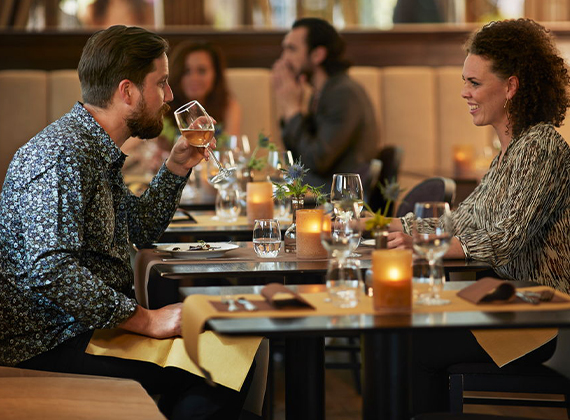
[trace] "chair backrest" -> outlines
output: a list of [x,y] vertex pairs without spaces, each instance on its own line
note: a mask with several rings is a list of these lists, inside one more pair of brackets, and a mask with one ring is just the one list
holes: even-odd
[[[368,202],[373,211],[384,207],[385,201],[378,186],[377,187],[379,181],[383,186],[386,181],[397,181],[403,157],[403,150],[401,147],[393,146],[385,146],[378,154],[377,159],[381,161],[382,165],[379,177],[372,187],[369,195]],[[388,214],[392,214],[391,210]]]
[[455,196],[456,184],[452,179],[441,177],[434,177],[423,181],[411,189],[404,197],[397,210],[396,215],[397,217],[401,217],[410,212],[413,212],[414,206],[417,202],[430,201],[443,201],[449,203],[452,207]]
[[368,203],[373,191],[378,188],[377,185],[380,178],[380,174],[382,169],[383,164],[381,160],[377,159],[372,159],[370,162],[367,176],[364,186],[364,200]]

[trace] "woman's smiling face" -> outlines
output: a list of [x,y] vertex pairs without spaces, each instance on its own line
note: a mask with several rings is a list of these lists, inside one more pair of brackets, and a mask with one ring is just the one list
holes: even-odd
[[463,71],[463,75],[464,85],[461,92],[461,96],[466,99],[475,125],[480,126],[490,125],[494,127],[496,131],[507,128],[508,120],[505,108],[505,103],[508,96],[508,80],[502,79],[492,72],[492,64],[490,60],[478,55],[469,54],[464,62]]

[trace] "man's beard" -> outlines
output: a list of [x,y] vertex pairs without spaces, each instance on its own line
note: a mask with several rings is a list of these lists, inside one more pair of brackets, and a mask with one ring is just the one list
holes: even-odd
[[145,99],[141,99],[134,112],[130,116],[126,118],[126,123],[131,133],[129,134],[133,137],[137,137],[141,139],[150,139],[158,137],[162,131],[163,127],[163,118],[170,109],[168,104],[163,105],[155,116],[149,115]]

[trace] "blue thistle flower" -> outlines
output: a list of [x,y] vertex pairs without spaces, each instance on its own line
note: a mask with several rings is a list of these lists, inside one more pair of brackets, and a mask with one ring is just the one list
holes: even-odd
[[286,181],[291,183],[298,179],[301,180],[303,179],[305,175],[309,170],[304,168],[304,165],[299,161],[301,160],[297,160],[294,164],[287,168],[285,176]]

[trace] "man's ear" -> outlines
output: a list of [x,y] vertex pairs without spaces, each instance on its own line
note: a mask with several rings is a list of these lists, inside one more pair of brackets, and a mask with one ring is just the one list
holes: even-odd
[[128,105],[132,105],[134,100],[134,95],[133,97],[135,87],[133,83],[129,80],[127,79],[123,79],[119,84],[118,91],[123,102],[127,104]]
[[326,47],[322,46],[316,46],[310,53],[310,59],[313,65],[318,66],[319,66],[323,63],[327,56],[327,51]]

